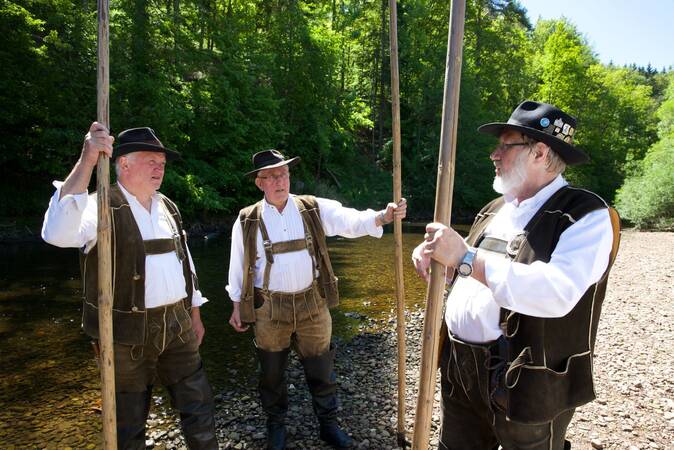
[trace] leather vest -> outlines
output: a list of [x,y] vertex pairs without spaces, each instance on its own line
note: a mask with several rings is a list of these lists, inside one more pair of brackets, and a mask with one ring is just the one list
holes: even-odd
[[[183,300],[186,310],[190,310],[194,282],[187,254],[186,234],[183,228],[181,217],[176,205],[160,193],[160,200],[172,217],[176,233],[173,240],[167,239],[144,241],[141,235],[127,200],[118,185],[114,184],[110,189],[111,228],[113,301],[112,319],[113,323],[113,341],[120,344],[131,345],[143,345],[146,332],[145,283],[145,254],[165,253],[175,250],[182,261],[187,297]],[[88,253],[80,252],[80,264],[83,286],[83,316],[82,323],[84,331],[90,336],[97,339],[99,335],[98,324],[98,247],[96,244]]]
[[[606,290],[608,275],[618,249],[620,232],[619,218],[614,209],[609,208],[614,234],[613,247],[607,268],[600,280],[589,287],[572,310],[567,315],[557,318],[543,318],[530,316],[503,309],[501,311],[501,327],[507,344],[502,351],[507,354],[500,356],[506,360],[505,383],[507,396],[506,415],[511,421],[532,424],[549,422],[562,412],[593,400],[596,396],[593,384],[593,354],[599,318]],[[506,251],[509,258],[516,262],[530,264],[536,261],[549,262],[562,233],[576,221],[592,211],[608,207],[602,199],[591,192],[566,186],[558,190],[539,210],[525,227],[522,233],[508,243]],[[484,231],[505,201],[501,196],[487,205],[477,216],[466,240],[469,245],[478,247],[484,238]]]
[[[325,233],[320,216],[319,206],[314,196],[303,195],[289,197],[295,202],[304,223],[305,230],[311,238],[309,246],[314,248],[308,250],[314,259],[319,275],[317,281],[319,292],[326,300],[329,308],[339,305],[338,281],[334,274],[329,256]],[[245,323],[255,323],[254,295],[255,263],[258,257],[257,252],[257,246],[258,230],[260,230],[262,201],[241,210],[238,217],[241,222],[244,248],[243,266],[243,278],[240,308],[241,321]],[[266,249],[279,244],[268,242]],[[270,255],[258,255],[268,259]],[[269,261],[266,265],[269,269]]]

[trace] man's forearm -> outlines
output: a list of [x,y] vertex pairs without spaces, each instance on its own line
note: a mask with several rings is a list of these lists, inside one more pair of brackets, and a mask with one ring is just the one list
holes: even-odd
[[64,182],[61,188],[60,199],[69,194],[79,194],[87,191],[92,175],[94,166],[87,166],[80,158],[73,168],[73,169]]

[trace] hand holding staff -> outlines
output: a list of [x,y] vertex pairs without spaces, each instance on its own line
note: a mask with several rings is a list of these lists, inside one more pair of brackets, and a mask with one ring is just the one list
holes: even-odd
[[[407,444],[405,428],[406,355],[405,334],[405,321],[404,312],[405,308],[403,275],[402,226],[401,219],[397,216],[394,225],[395,251],[395,265],[397,312],[398,374],[397,442],[399,447],[405,448]],[[390,18],[390,53],[392,108],[393,154],[393,176],[394,202],[398,204],[401,202],[401,147],[400,114],[399,76],[398,63],[397,32],[397,11],[396,0],[389,0]]]
[[[97,242],[98,250],[99,327],[101,384],[102,396],[103,448],[111,450],[117,448],[115,390],[112,315],[112,302],[111,226],[109,200],[109,157],[107,152],[101,152],[98,157],[97,172],[98,220]],[[98,60],[97,83],[97,122],[109,130],[109,0],[98,0]]]
[[[465,9],[465,0],[453,0],[451,7],[442,119],[441,137],[436,194],[434,221],[448,225],[451,220],[451,202],[453,193],[454,165],[457,134],[458,113]],[[439,355],[439,335],[441,320],[442,302],[445,280],[445,267],[434,259],[431,263],[430,283],[428,287],[426,309],[422,341],[422,351],[419,387],[413,443],[412,450],[426,450],[429,444],[430,424],[435,388],[437,363]]]

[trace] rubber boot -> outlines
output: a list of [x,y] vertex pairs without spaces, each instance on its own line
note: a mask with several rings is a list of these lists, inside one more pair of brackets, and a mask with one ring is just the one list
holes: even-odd
[[116,399],[117,441],[119,450],[145,450],[145,439],[146,421],[150,407],[151,389],[141,392],[116,392]]
[[337,386],[334,365],[335,348],[331,346],[330,350],[320,355],[302,359],[303,365],[308,386],[312,396],[313,409],[320,423],[320,438],[333,447],[338,449],[353,448],[353,439],[345,433],[339,426],[337,422],[337,411],[338,405],[336,393]]
[[173,407],[179,411],[181,420],[181,425],[187,446],[191,450],[218,450],[218,444],[215,431],[214,404],[213,396],[211,387],[207,380],[205,372],[201,366],[195,373],[172,385],[167,387],[172,400]]
[[288,407],[288,397],[286,376],[285,372],[287,365],[289,349],[276,352],[270,352],[257,348],[261,371],[258,387],[262,406],[267,415],[267,448],[271,450],[284,450],[287,434],[285,426],[285,418]]

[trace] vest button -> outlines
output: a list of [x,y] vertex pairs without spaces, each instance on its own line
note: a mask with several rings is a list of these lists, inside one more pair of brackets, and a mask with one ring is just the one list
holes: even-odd
[[134,312],[137,312],[138,311],[138,307],[136,306],[134,306],[130,309]]
[[133,277],[133,280],[137,281],[141,279],[141,275],[137,274],[136,273]]

